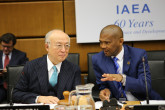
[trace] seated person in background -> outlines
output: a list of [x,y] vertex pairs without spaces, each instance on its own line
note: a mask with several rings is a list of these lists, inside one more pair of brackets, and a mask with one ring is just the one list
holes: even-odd
[[128,46],[127,45],[123,45],[124,40],[123,37],[123,32],[121,28],[115,25],[109,25],[105,27],[101,30],[100,37],[100,47],[104,50],[97,54],[92,56],[92,61],[94,70],[96,77],[96,82],[101,90],[99,96],[101,100],[108,100],[109,102],[109,98],[112,97],[116,98],[118,100],[127,100],[131,101],[140,100],[145,100],[146,98],[146,90],[144,72],[143,63],[142,59],[144,56],[145,62],[145,66],[147,83],[148,87],[149,94],[149,98],[154,100],[155,99],[162,99],[159,94],[152,90],[151,85],[151,78],[146,52],[145,50]]
[[[22,74],[14,89],[13,94],[13,102],[18,103],[39,103],[52,104],[56,104],[59,100],[60,99],[64,99],[63,94],[64,91],[70,91],[74,90],[76,85],[80,85],[81,83],[81,72],[79,66],[71,63],[65,59],[67,58],[70,46],[70,39],[68,35],[62,31],[60,30],[53,30],[49,32],[48,32],[45,37],[45,47],[48,53],[44,56],[31,61],[26,63],[23,70]],[[53,76],[57,76],[55,77],[53,79]]]
[[6,72],[7,72],[6,67],[8,65],[22,65],[26,63],[27,60],[28,62],[28,58],[26,57],[26,53],[25,53],[14,48],[14,46],[16,43],[16,38],[13,34],[9,33],[5,33],[7,34],[3,34],[0,39],[1,47],[2,50],[0,50],[0,70],[1,68],[0,75],[0,102],[5,98],[6,94],[5,88],[7,88],[5,83],[5,86],[4,84],[3,77]]

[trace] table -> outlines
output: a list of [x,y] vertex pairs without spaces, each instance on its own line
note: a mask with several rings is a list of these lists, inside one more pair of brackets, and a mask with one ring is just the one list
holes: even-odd
[[130,105],[140,105],[140,101],[126,101],[126,104],[124,104],[121,110],[125,110],[125,106]]

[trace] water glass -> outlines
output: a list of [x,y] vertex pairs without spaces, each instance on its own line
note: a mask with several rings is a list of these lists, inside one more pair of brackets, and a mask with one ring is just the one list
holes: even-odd
[[93,110],[92,105],[80,105],[80,110]]
[[66,106],[64,105],[56,105],[54,108],[54,110],[66,110]]

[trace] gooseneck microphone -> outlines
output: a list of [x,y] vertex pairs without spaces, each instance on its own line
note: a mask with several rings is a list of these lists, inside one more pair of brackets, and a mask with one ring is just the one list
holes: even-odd
[[148,89],[146,76],[145,64],[145,60],[143,55],[142,59],[144,72],[145,80],[146,92],[146,100],[147,104],[149,104],[149,100]]

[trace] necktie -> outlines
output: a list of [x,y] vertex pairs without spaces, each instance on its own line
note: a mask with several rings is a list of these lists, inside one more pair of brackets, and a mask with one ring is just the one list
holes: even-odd
[[[116,82],[118,83],[119,97],[124,98],[126,98],[125,91],[123,90],[121,82]],[[118,63],[117,62],[118,58],[116,57],[113,58],[113,59],[115,66],[115,70],[116,74],[120,74],[120,67]]]
[[56,66],[53,66],[54,71],[50,79],[49,78],[49,82],[53,88],[57,83],[57,79],[58,81],[57,77],[58,75],[57,74],[57,70]]
[[6,67],[9,63],[9,58],[7,54],[5,57],[4,66],[5,69]]
[[[4,70],[6,67],[9,63],[9,56],[7,54],[5,57],[4,66]],[[4,88],[7,89],[7,82],[5,80],[3,83]]]

